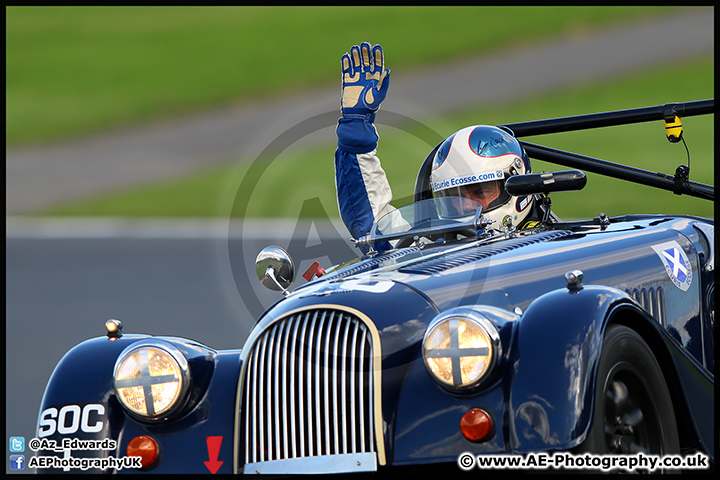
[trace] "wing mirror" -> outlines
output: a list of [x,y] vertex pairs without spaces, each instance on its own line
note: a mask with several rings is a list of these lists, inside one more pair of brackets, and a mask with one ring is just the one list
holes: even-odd
[[263,249],[258,255],[255,263],[257,276],[261,283],[267,288],[276,291],[282,291],[284,295],[288,295],[287,287],[291,284],[294,278],[295,272],[293,260],[285,250],[277,246],[270,246]]

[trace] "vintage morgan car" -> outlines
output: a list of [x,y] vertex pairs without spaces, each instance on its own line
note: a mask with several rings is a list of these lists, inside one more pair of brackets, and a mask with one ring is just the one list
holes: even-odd
[[[379,219],[368,234],[354,242],[369,252],[338,266],[307,271],[308,282],[289,292],[295,273],[292,259],[283,248],[270,246],[256,257],[257,274],[263,284],[278,291],[278,301],[259,317],[241,349],[220,351],[188,339],[123,333],[120,321],[108,320],[106,334],[80,343],[62,358],[48,382],[38,417],[35,464],[37,472],[83,472],[277,474],[379,472],[442,466],[450,473],[459,471],[458,456],[550,452],[609,454],[702,455],[714,465],[714,220],[684,215],[627,215],[562,222],[549,210],[551,192],[582,189],[589,171],[713,201],[714,187],[689,181],[687,167],[680,165],[673,177],[524,142],[528,156],[573,169],[509,177],[505,188],[514,196],[535,195],[545,214],[536,228],[522,229],[487,222],[480,205],[458,207],[454,199],[434,199],[427,188],[432,151],[418,171],[414,202]],[[669,141],[681,139],[681,117],[714,113],[714,99],[506,125],[517,137],[649,121],[664,121]],[[390,251],[375,250],[382,241],[393,244]]]

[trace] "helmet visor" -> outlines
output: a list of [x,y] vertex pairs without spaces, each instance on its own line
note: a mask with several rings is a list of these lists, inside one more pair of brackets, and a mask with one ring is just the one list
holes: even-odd
[[436,196],[434,200],[437,217],[443,220],[464,220],[475,215],[478,209],[481,205],[476,201],[467,197],[449,196]]
[[510,195],[504,190],[504,180],[497,180],[495,181],[476,183],[458,186],[445,189],[434,192],[435,197],[439,198],[451,196],[456,197],[462,197],[474,200],[483,206],[483,211],[487,212],[504,204],[510,200]]

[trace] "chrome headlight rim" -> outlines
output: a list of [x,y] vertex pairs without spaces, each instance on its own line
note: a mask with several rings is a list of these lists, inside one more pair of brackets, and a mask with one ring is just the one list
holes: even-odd
[[[116,361],[113,371],[113,387],[115,395],[125,411],[134,418],[146,422],[159,422],[167,420],[176,415],[184,406],[188,397],[190,389],[191,377],[189,365],[187,359],[178,347],[167,341],[157,339],[153,340],[141,340],[126,347],[119,355]],[[149,414],[145,414],[135,411],[123,401],[123,397],[120,393],[118,389],[128,387],[118,386],[117,376],[122,365],[131,355],[140,350],[149,348],[159,350],[170,357],[174,361],[178,368],[180,376],[180,390],[171,405],[157,413]],[[146,391],[146,399],[149,397]]]
[[[486,316],[471,307],[456,307],[440,314],[431,321],[425,332],[422,343],[422,354],[423,362],[429,375],[439,386],[453,393],[465,393],[475,391],[490,378],[498,366],[502,357],[502,347],[498,327]],[[482,330],[488,338],[489,354],[488,363],[482,374],[472,381],[466,384],[450,384],[438,377],[433,371],[428,362],[429,357],[428,340],[436,329],[453,320],[461,320],[468,321]]]

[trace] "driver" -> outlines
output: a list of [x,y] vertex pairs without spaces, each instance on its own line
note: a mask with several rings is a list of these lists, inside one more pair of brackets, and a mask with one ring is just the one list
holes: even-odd
[[[336,128],[338,142],[335,154],[335,177],[339,210],[344,223],[354,238],[359,238],[369,232],[373,221],[392,211],[392,191],[376,153],[379,136],[374,125],[375,115],[388,91],[391,71],[385,69],[382,46],[364,42],[354,46],[341,57],[342,73],[341,117]],[[520,229],[537,225],[539,217],[533,196],[515,197],[508,194],[504,187],[505,179],[512,175],[530,173],[531,169],[529,158],[522,147],[509,130],[491,126],[471,126],[462,129],[445,139],[435,154],[430,179],[433,197],[452,196],[473,199],[482,204],[485,217],[502,225],[508,220]],[[375,246],[380,250],[392,248],[387,246]]]
[[531,173],[531,166],[527,154],[511,132],[494,126],[477,125],[463,128],[444,140],[435,154],[430,175],[430,183],[434,198],[447,197],[461,197],[474,200],[482,204],[484,216],[502,225],[508,221],[523,228],[537,224],[537,218],[529,215],[533,210],[533,196],[513,197],[504,189],[505,179],[513,175]]

